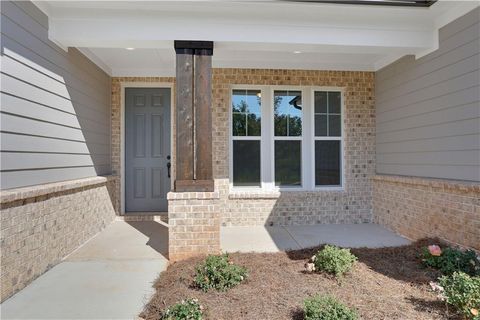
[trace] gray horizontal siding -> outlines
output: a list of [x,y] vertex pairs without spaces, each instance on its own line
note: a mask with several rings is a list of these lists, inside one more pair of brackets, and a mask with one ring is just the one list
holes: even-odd
[[480,9],[477,8],[442,28],[439,35],[439,49],[417,60],[412,56],[407,56],[382,69],[376,73],[376,120],[377,124],[376,149],[376,173],[462,180],[480,181]]
[[30,2],[1,1],[1,8],[1,111],[0,115],[1,167],[1,188],[5,189],[80,178],[111,173],[110,134],[110,77],[76,49],[71,48],[66,52],[48,39],[48,18]]

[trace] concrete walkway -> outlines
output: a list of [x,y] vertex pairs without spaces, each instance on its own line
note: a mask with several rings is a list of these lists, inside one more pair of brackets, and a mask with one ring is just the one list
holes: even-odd
[[275,252],[284,250],[305,248],[315,246],[321,244],[332,244],[343,247],[382,247],[406,245],[410,243],[408,240],[376,224],[332,224],[328,225],[297,226],[277,227],[222,227],[221,232],[221,242],[222,250],[228,252]]
[[159,273],[165,269],[168,262],[166,258],[168,229],[156,221],[140,222],[130,222],[116,221],[62,262],[41,276],[24,289],[6,301],[1,306],[1,319],[135,319],[153,292],[152,285]]

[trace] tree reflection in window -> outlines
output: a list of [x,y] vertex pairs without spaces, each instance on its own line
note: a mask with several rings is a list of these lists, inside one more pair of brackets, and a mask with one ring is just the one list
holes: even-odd
[[274,91],[274,128],[275,136],[302,136],[302,111],[301,104],[302,102],[301,91]]
[[261,97],[260,90],[233,90],[232,101],[232,132],[233,136],[261,136]]

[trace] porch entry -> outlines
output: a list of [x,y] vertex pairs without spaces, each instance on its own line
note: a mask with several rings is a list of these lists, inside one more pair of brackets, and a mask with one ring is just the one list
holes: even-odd
[[170,139],[171,129],[170,125],[171,101],[171,90],[167,88],[125,88],[125,95],[125,212],[167,212],[167,194],[170,190],[171,162]]

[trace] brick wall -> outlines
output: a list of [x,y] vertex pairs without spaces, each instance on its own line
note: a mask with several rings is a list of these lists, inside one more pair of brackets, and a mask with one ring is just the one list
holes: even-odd
[[[374,73],[366,72],[288,70],[254,69],[213,69],[213,134],[214,172],[223,205],[222,225],[281,225],[331,223],[362,223],[371,221],[371,196],[372,188],[371,179],[375,171],[375,120],[374,97]],[[231,193],[228,188],[229,122],[231,84],[260,85],[324,86],[333,87],[341,87],[345,89],[344,139],[345,151],[345,191],[339,191],[264,193],[257,194]]]
[[[213,100],[213,166],[216,190],[219,194],[218,209],[222,225],[261,225],[268,224],[279,225],[329,223],[355,223],[370,222],[372,218],[371,211],[372,184],[371,179],[375,171],[375,120],[374,97],[374,72],[322,71],[257,69],[218,69],[213,69],[212,80]],[[330,192],[293,192],[253,194],[231,193],[229,189],[229,160],[229,121],[231,84],[260,85],[324,86],[333,87],[341,87],[345,89],[345,113],[344,117],[345,137],[345,190]],[[175,78],[112,78],[112,160],[114,172],[120,176],[120,90],[122,82],[163,82],[174,83]]]
[[1,253],[1,302],[23,288],[36,278],[52,267],[115,219],[115,209],[112,204],[115,200],[116,179],[101,177],[90,178],[1,191],[1,229],[0,233]]
[[174,261],[183,259],[200,254],[218,254],[220,251],[220,219],[219,196],[218,192],[181,192],[183,193],[169,192],[168,197],[169,237],[169,260]]
[[373,196],[373,207],[374,221],[402,235],[414,240],[426,237],[436,237],[455,244],[480,250],[480,184],[446,180],[380,175],[373,178],[374,191]]

